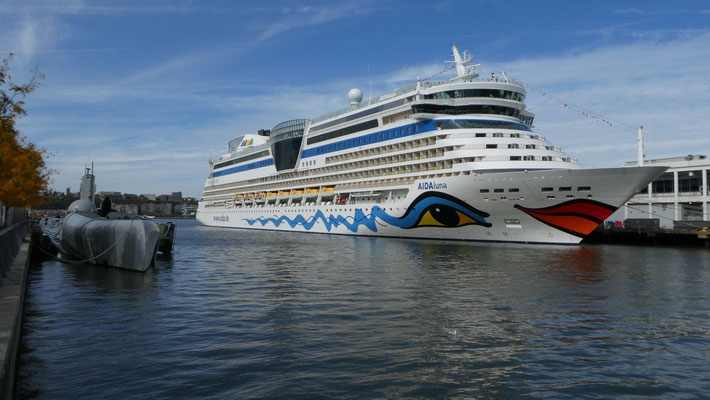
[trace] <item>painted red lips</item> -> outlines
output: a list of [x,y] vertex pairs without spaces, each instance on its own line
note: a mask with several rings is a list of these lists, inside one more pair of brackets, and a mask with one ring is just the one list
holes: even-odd
[[585,237],[590,233],[601,223],[614,212],[618,208],[613,206],[593,200],[583,199],[575,199],[549,207],[534,209],[521,206],[517,204],[514,207],[522,211],[541,222],[560,230],[579,237]]

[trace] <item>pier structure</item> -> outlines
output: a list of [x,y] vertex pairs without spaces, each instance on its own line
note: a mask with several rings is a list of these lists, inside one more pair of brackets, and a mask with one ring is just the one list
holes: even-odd
[[[644,160],[643,164],[647,166],[668,166],[669,169],[632,198],[617,211],[606,219],[605,226],[624,227],[626,220],[657,219],[659,229],[680,229],[701,230],[710,224],[710,195],[708,184],[708,178],[710,167],[710,160],[704,155],[689,155],[680,157]],[[639,161],[624,163],[629,167],[638,165]]]
[[21,332],[23,305],[27,272],[29,267],[30,257],[29,226],[25,209],[7,208],[0,205],[0,398],[5,399],[13,398],[15,371]]

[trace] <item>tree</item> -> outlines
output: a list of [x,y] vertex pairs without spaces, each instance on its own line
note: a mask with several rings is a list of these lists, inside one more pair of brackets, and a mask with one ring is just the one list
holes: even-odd
[[6,206],[17,207],[39,206],[44,200],[44,196],[48,191],[48,184],[52,171],[46,167],[43,157],[46,151],[27,141],[26,137],[22,135],[16,127],[17,120],[26,114],[24,99],[38,87],[38,80],[45,77],[35,69],[30,81],[23,85],[18,85],[13,82],[9,70],[9,64],[13,56],[12,52],[0,65],[0,203]]

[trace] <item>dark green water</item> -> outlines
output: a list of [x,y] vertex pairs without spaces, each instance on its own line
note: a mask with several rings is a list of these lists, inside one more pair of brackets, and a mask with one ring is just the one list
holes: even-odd
[[710,390],[710,252],[704,249],[609,246],[566,247],[442,242],[227,230],[201,227],[193,221],[179,221],[173,260],[160,262],[145,274],[98,267],[76,267],[48,261],[33,268],[29,273],[18,387],[19,398],[58,399],[95,398],[119,399],[240,398],[500,398],[523,397],[584,398],[705,398]]

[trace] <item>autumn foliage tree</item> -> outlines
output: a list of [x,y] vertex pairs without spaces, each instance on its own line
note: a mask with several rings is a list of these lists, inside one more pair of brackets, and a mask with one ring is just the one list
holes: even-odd
[[16,126],[17,120],[26,114],[24,107],[26,97],[38,87],[38,80],[44,78],[39,72],[35,71],[30,81],[23,85],[18,85],[13,82],[9,72],[9,64],[13,56],[11,53],[0,65],[0,203],[5,206],[18,207],[36,206],[41,204],[47,191],[51,171],[47,168],[43,157],[46,152],[27,140],[18,130]]

